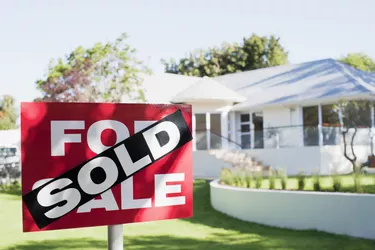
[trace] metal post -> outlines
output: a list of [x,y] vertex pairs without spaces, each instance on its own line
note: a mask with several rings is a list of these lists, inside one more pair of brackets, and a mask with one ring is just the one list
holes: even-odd
[[123,250],[123,226],[122,224],[120,225],[114,225],[108,226],[108,250]]

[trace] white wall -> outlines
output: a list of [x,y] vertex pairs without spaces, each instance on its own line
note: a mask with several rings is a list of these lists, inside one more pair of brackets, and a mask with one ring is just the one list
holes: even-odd
[[375,239],[375,218],[374,214],[375,200],[375,195],[339,193],[327,193],[292,191],[279,191],[248,189],[224,186],[220,185],[214,180],[211,184],[211,203],[214,209],[233,217],[241,220],[258,223],[266,225],[292,229],[313,229],[337,234],[341,234],[372,239]]
[[302,147],[300,148],[285,148],[273,149],[275,148],[262,149],[244,150],[247,154],[256,159],[263,162],[263,165],[269,165],[275,169],[284,168],[289,175],[295,175],[302,171],[309,173],[319,171],[321,162],[320,159],[320,147]]
[[191,103],[192,107],[192,112],[195,113],[199,113],[214,112],[219,113],[225,111],[229,111],[231,107],[232,106],[228,103],[224,102],[220,102],[214,101],[216,102],[197,102]]
[[0,146],[16,146],[19,148],[20,148],[21,140],[21,134],[20,129],[15,129],[13,130],[0,130]]
[[280,147],[298,147],[303,146],[303,131],[301,119],[302,119],[302,112],[300,112],[300,107],[295,107],[291,109],[287,107],[279,107],[275,108],[267,108],[263,110],[263,125],[265,129],[265,137],[264,141],[265,148],[276,148],[276,138],[267,138],[268,127],[276,127],[279,133],[279,139],[278,139]]
[[209,151],[201,150],[203,151],[194,151],[193,154],[193,174],[194,178],[213,179],[217,178],[220,176],[220,172],[223,167],[229,167],[230,165],[210,154]]
[[[302,171],[308,174],[316,173],[318,171],[322,174],[331,174],[338,173],[343,174],[350,173],[352,169],[351,163],[343,156],[343,148],[340,146],[325,146],[321,147],[317,146],[310,146],[312,147],[292,148],[284,148],[274,149],[276,148],[241,150],[255,159],[262,162],[264,166],[269,165],[275,169],[285,169],[288,175],[295,175]],[[230,164],[216,158],[213,154],[218,151],[227,151],[225,150],[211,150],[212,154],[208,151],[204,150],[193,152],[194,158],[194,176],[201,177],[218,178],[220,173],[220,169],[224,166],[230,167]],[[354,149],[358,159],[358,162],[362,163],[366,161],[370,150],[368,146],[355,146]]]
[[[351,162],[344,157],[344,147],[338,145],[336,146],[324,146],[320,148],[321,160],[320,164],[321,168],[321,172],[324,174],[328,174],[336,171],[340,173],[350,173],[352,170],[352,166]],[[354,146],[354,151],[357,157],[357,162],[360,163],[367,161],[367,157],[369,156],[371,151],[369,146]],[[347,151],[349,156],[352,157],[350,146],[347,146]]]

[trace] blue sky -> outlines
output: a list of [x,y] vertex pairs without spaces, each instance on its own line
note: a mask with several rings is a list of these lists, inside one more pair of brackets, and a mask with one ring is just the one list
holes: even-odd
[[281,1],[261,0],[199,0],[180,1],[166,0],[140,0],[136,1],[114,0],[63,0],[49,1],[35,0],[31,1],[21,0],[16,1],[0,0],[0,95],[7,94],[13,95],[17,102],[30,101],[39,95],[34,82],[45,74],[49,60],[65,55],[79,45],[90,46],[97,42],[113,40],[123,32],[127,32],[130,36],[129,43],[138,50],[138,56],[156,73],[164,71],[160,62],[161,58],[179,58],[196,49],[222,44],[224,42],[240,42],[243,37],[255,33],[259,35],[275,35],[280,37],[282,45],[288,50],[290,63],[297,63],[325,58],[337,58],[351,52],[364,52],[375,59],[375,46],[374,19],[375,1],[371,0],[352,1],[346,0],[285,0]]

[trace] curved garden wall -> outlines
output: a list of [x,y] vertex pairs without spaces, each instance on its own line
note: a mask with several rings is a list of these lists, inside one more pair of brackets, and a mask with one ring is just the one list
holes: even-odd
[[258,223],[266,225],[292,229],[314,229],[327,232],[371,239],[375,239],[375,195],[371,194],[339,193],[303,191],[286,191],[254,189],[243,188],[227,186],[219,184],[218,180],[210,182],[211,199],[211,203],[214,209],[233,217],[246,221]]

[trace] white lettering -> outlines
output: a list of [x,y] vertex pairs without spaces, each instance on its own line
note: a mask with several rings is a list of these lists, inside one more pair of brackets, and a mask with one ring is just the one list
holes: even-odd
[[185,196],[169,197],[167,197],[167,194],[177,193],[181,193],[181,185],[167,185],[167,182],[180,182],[184,181],[184,177],[185,177],[184,173],[174,173],[172,174],[156,174],[154,178],[155,178],[155,207],[171,206],[176,205],[180,205],[185,204]]
[[157,121],[134,121],[134,133],[136,133],[146,128],[156,122]]
[[126,175],[128,176],[136,172],[141,169],[145,166],[151,163],[151,158],[147,155],[135,162],[133,162],[124,144],[123,144],[113,149],[115,152],[117,157],[121,164]]
[[[164,121],[151,128],[143,133],[143,135],[150,150],[154,159],[156,160],[173,150],[178,144],[180,140],[180,133],[178,127],[172,122],[168,121]],[[160,144],[156,136],[158,134],[162,132],[166,132],[168,135],[168,141],[162,147]]]
[[101,140],[101,135],[103,131],[107,129],[111,129],[115,131],[116,133],[116,142],[115,144],[129,137],[129,131],[127,127],[127,126],[120,122],[115,120],[103,120],[93,123],[89,128],[87,134],[87,141],[88,145],[92,151],[98,154],[107,149],[111,147],[109,146],[104,146]]
[[84,129],[84,121],[51,121],[51,156],[64,156],[65,154],[65,143],[80,143],[81,141],[81,135],[79,134],[66,134],[64,133],[66,129]]
[[92,209],[99,208],[105,208],[106,211],[114,211],[119,210],[119,208],[116,201],[114,196],[111,190],[107,190],[107,191],[103,193],[100,195],[100,199],[93,199],[79,207],[77,211],[77,213],[86,213],[91,212]]
[[[77,178],[79,184],[83,191],[89,194],[94,195],[102,192],[109,188],[117,181],[118,175],[118,171],[117,167],[115,163],[111,158],[105,157],[99,157],[90,161],[83,166],[80,170]],[[94,183],[91,177],[91,171],[99,166],[101,168],[105,171],[106,177],[102,183],[98,184]]]
[[50,193],[55,190],[60,190],[67,186],[73,182],[67,178],[63,178],[50,183],[40,190],[37,196],[37,199],[40,205],[46,207],[52,206],[58,203],[64,201],[68,201],[62,206],[57,206],[45,213],[45,216],[51,218],[56,218],[60,217],[64,215],[73,209],[78,205],[81,199],[81,196],[78,190],[74,188],[69,188],[54,194]]
[[143,208],[147,208],[152,207],[152,203],[151,198],[138,199],[134,199],[133,182],[133,177],[130,177],[130,178],[121,183],[122,200],[121,205],[122,203],[122,209],[130,209]]

